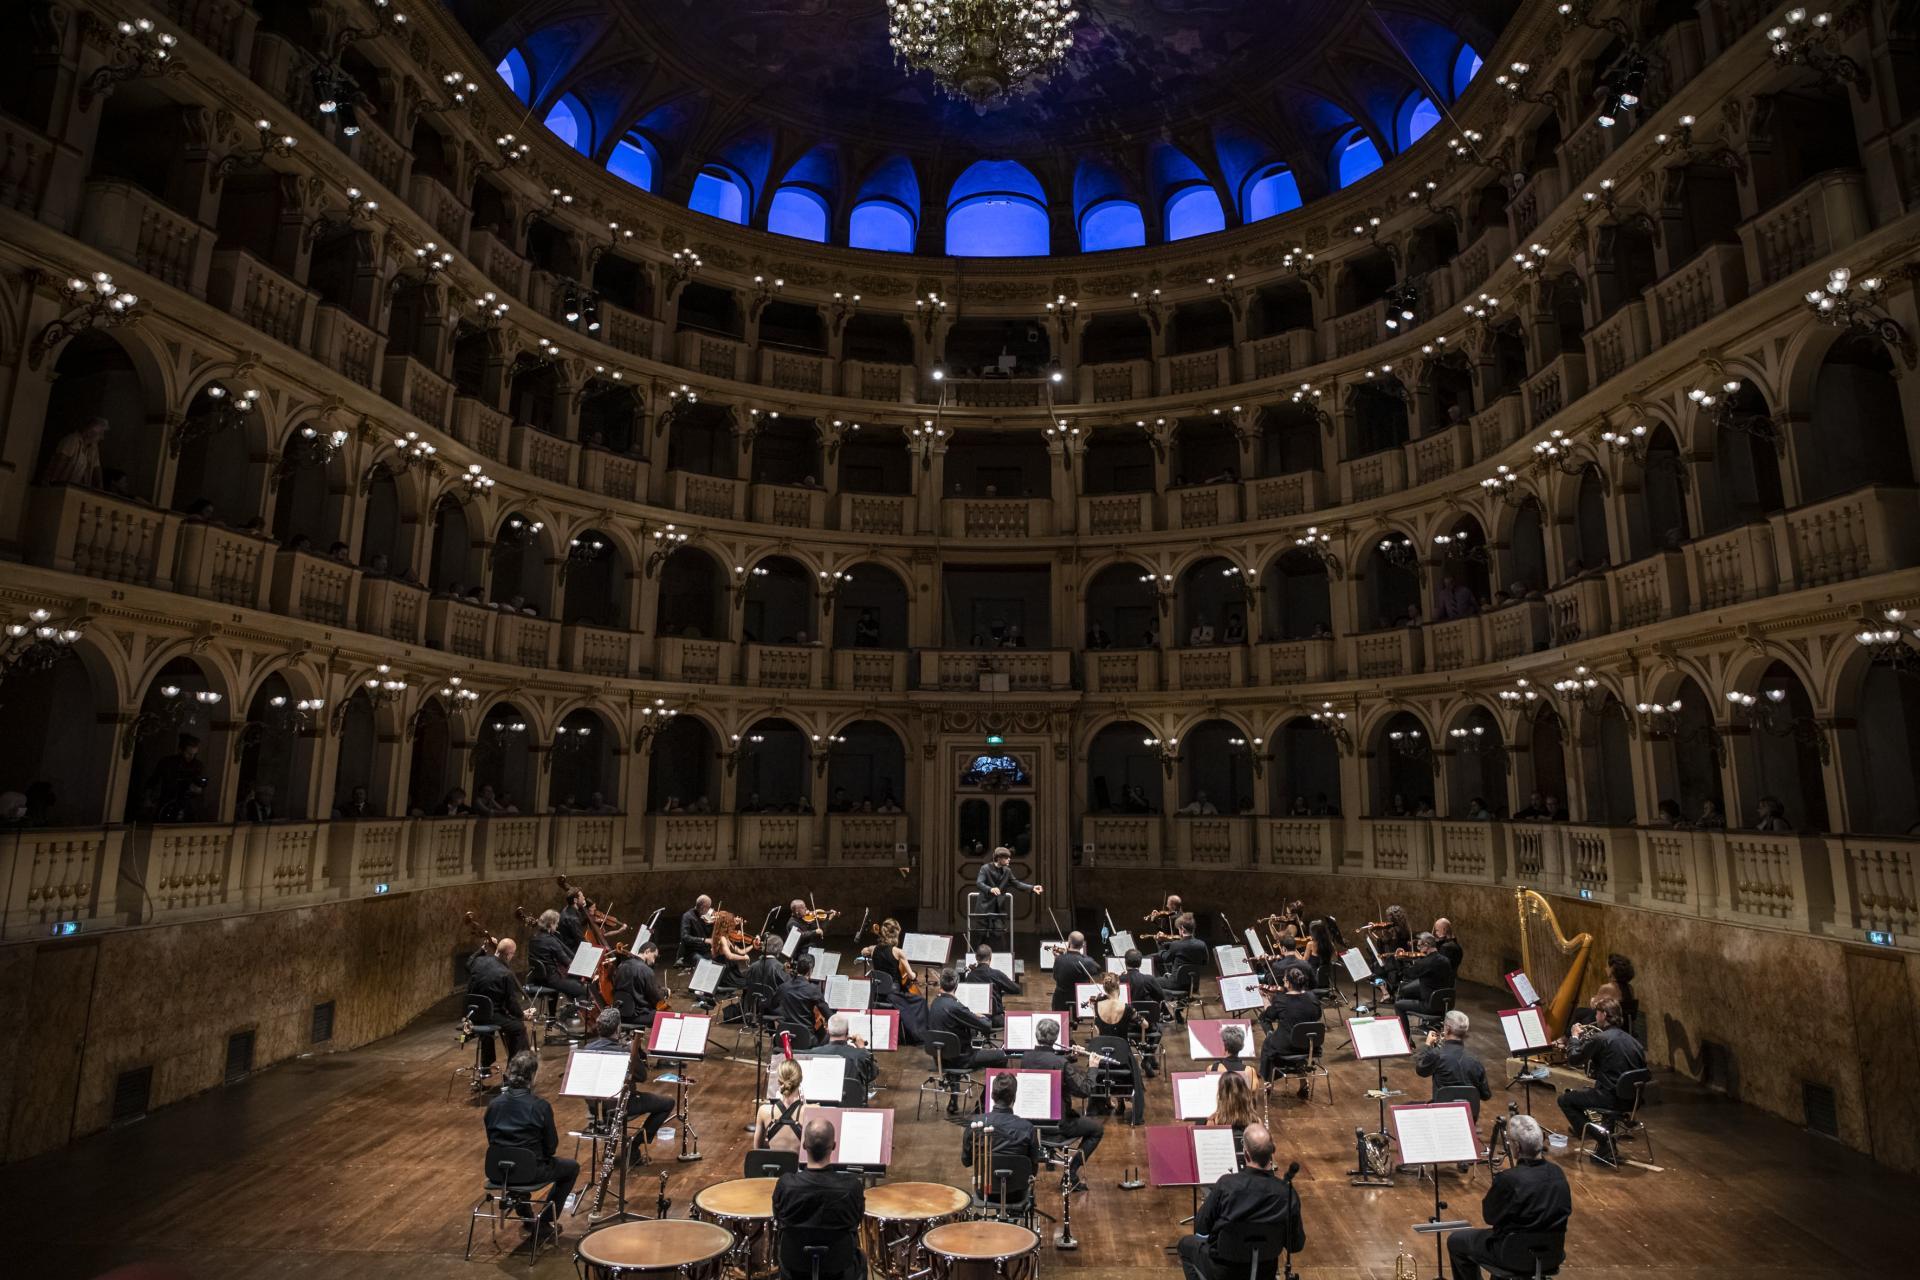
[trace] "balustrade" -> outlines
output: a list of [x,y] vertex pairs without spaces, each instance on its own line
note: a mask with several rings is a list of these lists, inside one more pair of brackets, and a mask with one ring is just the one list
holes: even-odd
[[177,556],[174,573],[174,590],[235,607],[262,609],[269,607],[269,593],[275,565],[276,545],[271,539],[199,520],[181,522],[176,542]]

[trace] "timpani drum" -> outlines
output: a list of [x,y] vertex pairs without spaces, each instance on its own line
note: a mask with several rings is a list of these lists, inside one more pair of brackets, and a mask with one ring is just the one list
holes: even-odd
[[735,1245],[732,1232],[711,1223],[688,1220],[661,1219],[621,1223],[588,1233],[577,1245],[575,1257],[577,1268],[590,1280],[720,1280],[726,1256]]
[[775,1238],[772,1202],[777,1177],[738,1178],[708,1186],[693,1198],[693,1217],[729,1230],[736,1243],[728,1257],[729,1266],[747,1276],[770,1273],[776,1267]]
[[929,1231],[921,1242],[927,1255],[932,1280],[1031,1280],[1038,1275],[1041,1239],[1037,1233],[1014,1223],[984,1220],[951,1223]]
[[958,1221],[972,1203],[969,1192],[945,1184],[918,1182],[889,1182],[868,1188],[865,1199],[865,1216],[861,1229],[861,1244],[871,1276],[901,1280],[923,1269],[921,1240],[930,1230]]

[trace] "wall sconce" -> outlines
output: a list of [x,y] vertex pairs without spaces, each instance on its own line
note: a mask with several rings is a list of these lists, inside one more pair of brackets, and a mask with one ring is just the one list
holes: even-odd
[[1855,281],[1850,268],[1836,267],[1831,272],[1824,288],[1809,291],[1804,297],[1807,305],[1818,320],[1827,326],[1870,334],[1901,354],[1911,369],[1915,363],[1914,344],[1902,325],[1885,310],[1882,301],[1886,282],[1881,276],[1871,276]]
[[731,748],[720,753],[725,766],[725,771],[729,776],[733,775],[745,752],[764,743],[764,734],[752,733],[743,738],[741,734],[730,734]]
[[169,455],[177,458],[185,447],[237,428],[247,422],[257,406],[261,394],[257,389],[249,388],[233,395],[224,384],[212,383],[204,389],[205,404],[198,411],[183,418],[168,436]]
[[824,777],[832,750],[835,746],[844,746],[847,740],[844,736],[833,734],[823,735],[815,734],[811,736],[813,745],[811,754],[816,777]]
[[1138,581],[1144,584],[1162,616],[1167,616],[1175,594],[1172,575],[1149,571],[1140,575]]
[[1229,745],[1237,751],[1245,753],[1249,759],[1253,778],[1258,780],[1262,777],[1264,764],[1272,758],[1271,753],[1263,750],[1264,740],[1257,736],[1250,738],[1235,736],[1229,739]]
[[29,612],[26,621],[9,623],[5,628],[5,643],[0,645],[0,682],[16,676],[31,676],[43,674],[57,665],[70,654],[72,645],[83,635],[84,619],[79,626],[54,624],[50,610],[37,608]]
[[148,18],[117,21],[108,37],[118,54],[114,60],[96,69],[82,86],[78,104],[83,111],[89,107],[93,98],[106,92],[116,85],[135,79],[175,73],[178,64],[172,59],[178,42],[176,36],[160,29]]
[[1390,731],[1387,736],[1389,751],[1403,758],[1414,760],[1423,760],[1430,759],[1432,755],[1431,745],[1423,731],[1416,729]]
[[1875,626],[1863,619],[1855,638],[1861,646],[1868,649],[1873,663],[1897,670],[1920,671],[1920,652],[1906,642],[1909,634],[1920,641],[1920,628],[1907,625],[1905,610],[1889,607],[1881,611],[1882,626]]
[[649,754],[654,741],[678,713],[678,709],[668,706],[664,698],[656,698],[652,703],[639,708],[641,718],[636,737],[636,750],[643,754]]
[[1815,746],[1822,764],[1830,762],[1831,748],[1826,735],[1817,722],[1809,717],[1793,714],[1788,705],[1788,693],[1785,688],[1776,687],[1763,690],[1757,695],[1736,690],[1729,691],[1726,696],[1734,722],[1776,737],[1788,738],[1798,744]]
[[127,726],[121,741],[122,758],[131,758],[139,742],[159,734],[185,732],[197,723],[203,712],[208,715],[222,700],[222,694],[209,690],[194,691],[190,696],[180,685],[168,684],[155,690],[159,697],[157,703],[150,697],[148,702]]
[[670,523],[661,528],[653,530],[651,536],[655,547],[644,564],[643,577],[651,578],[673,553],[688,542],[693,534]]
[[1164,775],[1168,779],[1173,778],[1174,768],[1183,759],[1177,749],[1178,739],[1171,737],[1164,739],[1149,736],[1142,739],[1144,745],[1153,751],[1162,766]]
[[94,271],[88,278],[72,277],[61,286],[62,314],[44,326],[32,343],[29,353],[29,367],[35,369],[50,350],[80,333],[97,328],[115,328],[138,319],[142,313],[139,309],[140,299],[132,292],[120,289],[107,271]]
[[1346,725],[1348,715],[1347,711],[1336,710],[1331,701],[1323,701],[1320,708],[1310,713],[1308,717],[1315,728],[1333,738],[1338,748],[1343,754],[1352,748],[1352,740]]

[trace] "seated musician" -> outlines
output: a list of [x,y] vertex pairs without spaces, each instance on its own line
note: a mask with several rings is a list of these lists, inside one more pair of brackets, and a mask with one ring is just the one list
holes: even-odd
[[[1322,1023],[1323,1013],[1318,1000],[1307,993],[1307,977],[1301,969],[1287,969],[1282,991],[1272,995],[1268,1004],[1258,1017],[1266,1038],[1262,1046],[1259,1073],[1263,1079],[1273,1080],[1282,1066],[1295,1064],[1299,1059],[1293,1044],[1293,1029],[1300,1024],[1314,1025]],[[1310,1082],[1302,1077],[1298,1091],[1300,1098],[1308,1097]]]
[[749,941],[743,930],[741,921],[730,912],[716,911],[713,922],[713,931],[709,941],[711,958],[723,967],[715,991],[735,990],[743,985],[748,965],[752,958]]
[[693,907],[682,913],[675,964],[679,967],[690,967],[696,958],[708,955],[711,934],[712,900],[708,895],[702,894],[697,897]]
[[776,921],[774,928],[768,931],[779,936],[783,949],[787,935],[795,930],[799,933],[792,953],[797,956],[811,948],[823,945],[825,939],[824,924],[824,913],[819,913],[822,918],[817,921],[808,918],[814,914],[808,907],[804,900],[795,898],[791,901],[783,918]]
[[[1645,1052],[1623,1024],[1620,1002],[1610,995],[1597,995],[1593,1001],[1595,1024],[1574,1026],[1572,1036],[1556,1043],[1565,1046],[1568,1064],[1585,1068],[1594,1079],[1594,1088],[1561,1092],[1558,1101],[1576,1142],[1591,1123],[1587,1111],[1619,1109],[1619,1081],[1627,1072],[1647,1067]],[[1598,1150],[1601,1158],[1618,1163],[1613,1136],[1598,1125],[1592,1125],[1601,1138]]]
[[991,992],[991,1018],[997,1027],[1004,1022],[1004,996],[1021,994],[1021,986],[1014,978],[994,967],[992,947],[983,943],[975,948],[974,962],[962,976],[962,981],[988,984]]
[[1125,971],[1122,976],[1132,1004],[1149,1025],[1156,1025],[1165,1017],[1165,1007],[1168,997],[1158,975],[1146,973],[1143,968],[1144,958],[1139,949],[1129,949],[1124,956]]
[[793,1033],[793,1048],[800,1051],[810,1047],[814,1042],[816,1028],[823,1031],[833,1011],[824,998],[821,986],[810,978],[815,964],[812,954],[799,954],[792,962],[792,973],[775,990],[775,1005],[782,1030]]
[[615,1006],[622,1020],[629,1025],[650,1027],[659,1007],[667,998],[666,991],[653,966],[658,962],[658,946],[650,939],[635,951],[621,954],[613,971]]
[[[520,1148],[534,1153],[540,1158],[534,1168],[515,1168],[511,1174],[515,1185],[537,1186],[551,1182],[553,1194],[538,1220],[526,1223],[528,1234],[543,1233],[556,1241],[560,1235],[557,1218],[579,1174],[577,1161],[556,1157],[558,1135],[551,1104],[532,1092],[540,1061],[532,1051],[523,1049],[512,1055],[505,1069],[505,1087],[490,1101],[483,1121],[489,1146]],[[496,1171],[489,1168],[486,1173],[491,1180]]]
[[1191,982],[1196,984],[1205,973],[1209,962],[1209,953],[1206,944],[1195,936],[1195,920],[1191,913],[1183,913],[1175,919],[1175,935],[1161,946],[1156,957],[1159,973],[1170,979],[1179,977],[1175,965],[1182,966],[1191,972]]
[[589,927],[589,906],[584,890],[576,886],[568,893],[564,908],[558,913],[557,932],[566,949],[569,960],[587,934]]
[[[972,1048],[976,1035],[984,1041],[991,1035],[993,1028],[989,1020],[972,1011],[957,998],[958,974],[950,967],[941,970],[939,980],[940,992],[929,1005],[927,1027],[930,1032],[946,1032],[955,1036],[960,1046],[960,1059],[947,1061],[947,1067],[965,1070],[1005,1066],[1008,1059],[1004,1050],[990,1047]],[[956,1098],[949,1097],[949,1113],[956,1110]]]
[[[865,1216],[864,1182],[858,1176],[834,1171],[829,1163],[836,1141],[835,1127],[826,1119],[808,1120],[800,1141],[805,1165],[780,1176],[772,1194],[773,1221],[780,1237],[780,1280],[865,1280],[867,1266],[856,1245]],[[829,1246],[816,1275],[808,1246]]]
[[1222,1125],[1232,1127],[1237,1143],[1243,1141],[1245,1130],[1258,1119],[1253,1092],[1242,1074],[1232,1073],[1223,1076],[1219,1083],[1214,1110],[1205,1122],[1208,1125]]
[[1241,1075],[1249,1086],[1257,1084],[1258,1078],[1255,1068],[1244,1060],[1244,1054],[1247,1047],[1246,1031],[1240,1026],[1231,1024],[1219,1028],[1224,1057],[1210,1061],[1207,1069],[1209,1073],[1225,1073]]
[[1023,1157],[1031,1161],[1036,1169],[1041,1165],[1042,1154],[1037,1131],[1032,1122],[1015,1114],[1013,1108],[1017,1087],[1016,1076],[1007,1074],[995,1078],[991,1092],[990,1109],[962,1130],[962,1164],[972,1167],[974,1130],[981,1127],[990,1130],[991,1155]]
[[868,959],[876,995],[889,997],[902,990],[911,979],[911,970],[900,947],[902,931],[898,921],[888,918],[876,926],[877,942],[861,948],[860,955]]
[[1030,892],[1037,896],[1043,894],[1043,886],[1020,881],[1011,869],[1012,850],[1003,845],[995,848],[990,858],[981,868],[976,877],[977,894],[974,901],[974,910],[988,915],[983,932],[989,944],[1009,937],[1012,912],[1012,893],[1017,890]]
[[1452,967],[1436,949],[1434,934],[1423,932],[1415,942],[1415,959],[1405,969],[1396,990],[1394,1008],[1405,1027],[1410,1015],[1425,1011],[1434,993],[1455,987],[1455,976]]
[[[1104,1122],[1098,1118],[1081,1115],[1072,1105],[1073,1098],[1088,1099],[1091,1095],[1091,1084],[1087,1074],[1073,1067],[1070,1052],[1063,1053],[1058,1046],[1060,1026],[1053,1018],[1040,1018],[1034,1024],[1035,1049],[1023,1053],[1021,1065],[1023,1069],[1062,1071],[1063,1118],[1056,1127],[1060,1137],[1080,1140],[1080,1145],[1072,1160],[1072,1190],[1083,1190],[1086,1186],[1079,1172],[1092,1157],[1104,1135]],[[1065,1048],[1071,1052],[1075,1047],[1069,1043]]]
[[1491,1098],[1491,1090],[1483,1064],[1466,1047],[1469,1029],[1469,1015],[1457,1010],[1446,1013],[1442,1031],[1428,1033],[1424,1048],[1416,1057],[1414,1063],[1416,1075],[1433,1079],[1433,1096],[1437,1099],[1442,1088],[1463,1087],[1475,1090],[1479,1097],[1473,1104],[1474,1118],[1478,1119],[1480,1102]]
[[[675,1103],[671,1097],[645,1091],[640,1088],[646,1077],[646,1060],[643,1052],[636,1061],[636,1068],[629,1082],[627,1118],[643,1117],[643,1142],[652,1142],[658,1131],[674,1112]],[[630,1052],[632,1045],[621,1038],[622,1015],[616,1007],[601,1010],[594,1028],[595,1036],[581,1047],[587,1051]],[[610,1119],[612,1107],[606,1100],[588,1100],[588,1109],[594,1121],[603,1124]],[[637,1158],[640,1154],[637,1144],[629,1156]]]
[[1486,1228],[1454,1231],[1446,1238],[1454,1280],[1480,1280],[1483,1264],[1504,1274],[1534,1275],[1535,1254],[1523,1246],[1530,1241],[1546,1247],[1540,1258],[1545,1272],[1552,1273],[1564,1259],[1563,1243],[1572,1208],[1568,1182],[1560,1168],[1544,1159],[1545,1135],[1538,1121],[1527,1114],[1509,1118],[1505,1131],[1517,1163],[1495,1175],[1481,1206]]
[[780,950],[781,938],[769,932],[759,939],[758,955],[746,967],[741,984],[763,987],[776,993],[786,981],[789,973],[787,963]]
[[752,1140],[752,1150],[796,1151],[800,1149],[806,1106],[802,1091],[803,1073],[800,1064],[790,1057],[780,1062],[775,1074],[776,1098],[772,1101],[762,1102],[757,1109]]
[[536,919],[534,937],[529,942],[529,977],[536,984],[550,988],[565,998],[578,1002],[591,1000],[587,985],[578,978],[569,975],[568,969],[578,944],[570,948],[560,932],[562,913],[549,908]]
[[1403,972],[1412,958],[1413,937],[1405,908],[1396,904],[1388,907],[1384,921],[1368,922],[1364,929],[1373,934],[1374,945],[1381,957],[1381,974],[1385,981],[1389,992],[1395,991],[1403,977]]
[[1309,985],[1310,990],[1330,990],[1339,971],[1340,955],[1345,948],[1344,939],[1339,933],[1337,922],[1329,917],[1313,919],[1308,925],[1309,958],[1314,970],[1313,980]]
[[1460,971],[1463,963],[1464,951],[1450,919],[1440,916],[1433,923],[1432,932],[1436,941],[1436,950],[1446,958],[1456,976]]
[[1194,1219],[1196,1232],[1180,1239],[1178,1252],[1187,1280],[1236,1280],[1245,1272],[1215,1251],[1216,1238],[1223,1227],[1236,1224],[1266,1228],[1274,1234],[1274,1247],[1262,1250],[1258,1280],[1272,1280],[1278,1269],[1280,1248],[1300,1253],[1305,1243],[1301,1204],[1290,1183],[1273,1173],[1274,1143],[1267,1126],[1253,1122],[1244,1131],[1245,1166],[1237,1172],[1223,1176],[1214,1185]]
[[[492,1022],[510,1060],[528,1048],[529,1042],[526,1020],[535,1013],[511,967],[518,946],[512,938],[501,938],[494,953],[478,952],[470,959],[467,990],[470,996],[486,996],[493,1004]],[[483,1038],[480,1048],[481,1071],[474,1081],[475,1090],[484,1088],[495,1061],[493,1036]]]
[[1312,987],[1313,966],[1301,953],[1301,943],[1291,933],[1283,933],[1279,938],[1277,948],[1269,957],[1265,963],[1272,985],[1280,987],[1285,986],[1285,973],[1298,970],[1306,980],[1303,990]]
[[1051,1005],[1052,1011],[1070,1013],[1076,1010],[1075,984],[1099,982],[1105,968],[1086,953],[1086,937],[1077,929],[1068,935],[1065,950],[1056,955],[1053,971],[1055,985]]
[[[850,1033],[850,1024],[846,1013],[835,1012],[827,1021],[828,1041],[824,1044],[817,1045],[810,1051],[813,1056],[836,1056],[846,1060],[845,1079],[856,1082],[858,1087],[859,1106],[863,1104],[877,1077],[877,1063],[875,1057],[866,1047],[864,1041]],[[849,1090],[845,1096],[853,1096],[853,1091]]]

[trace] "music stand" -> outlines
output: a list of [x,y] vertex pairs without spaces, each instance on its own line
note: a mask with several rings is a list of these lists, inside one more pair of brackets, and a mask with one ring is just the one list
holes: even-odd
[[[1378,1087],[1366,1092],[1379,1103],[1379,1135],[1387,1137],[1387,1098],[1402,1095],[1402,1091],[1388,1089],[1384,1064],[1389,1058],[1409,1056],[1411,1051],[1403,1024],[1396,1018],[1354,1017],[1348,1019],[1349,1043],[1358,1059],[1377,1061]],[[1377,1175],[1369,1173],[1363,1160],[1356,1158],[1356,1168],[1349,1173],[1354,1185],[1392,1186],[1391,1174]],[[1361,1155],[1356,1145],[1356,1156]]]
[[1172,1124],[1148,1126],[1145,1134],[1150,1183],[1156,1187],[1191,1187],[1193,1213],[1179,1225],[1191,1222],[1198,1212],[1201,1186],[1210,1186],[1221,1177],[1238,1169],[1239,1161],[1230,1126]]
[[1441,1198],[1439,1166],[1446,1163],[1474,1163],[1479,1157],[1471,1104],[1463,1102],[1397,1105],[1392,1109],[1398,1145],[1405,1165],[1430,1166],[1434,1185],[1434,1213],[1426,1223],[1413,1225],[1416,1233],[1433,1235],[1436,1243],[1436,1280],[1445,1280],[1444,1233],[1469,1227],[1466,1220],[1443,1220],[1440,1212],[1448,1206]]
[[1534,1087],[1547,1087],[1551,1093],[1554,1087],[1545,1077],[1546,1071],[1544,1064],[1537,1073],[1531,1065],[1532,1057],[1552,1048],[1546,1028],[1537,1006],[1500,1011],[1498,1016],[1507,1041],[1510,1055],[1518,1058],[1519,1068],[1505,1086],[1509,1091],[1517,1085],[1522,1087],[1526,1113],[1531,1116],[1531,1092]]
[[1218,979],[1222,1009],[1229,1014],[1262,1006],[1265,1002],[1265,997],[1261,990],[1259,975],[1254,972]]
[[921,982],[924,990],[937,989],[937,983],[930,980],[946,964],[952,951],[953,935],[910,932],[902,937],[901,951],[908,962],[922,970]]
[[1215,1072],[1175,1072],[1169,1074],[1174,1096],[1175,1118],[1182,1121],[1206,1123],[1216,1109],[1219,1083],[1223,1078],[1223,1073]]
[[[667,1013],[658,1013],[649,1031],[648,1054],[665,1060],[685,1064],[704,1060],[712,1018],[705,1014]],[[692,1162],[702,1159],[686,1108],[687,1089],[693,1082],[683,1069],[672,1073],[672,1082],[676,1088],[676,1124],[679,1129],[680,1150],[676,1158],[680,1162]]]
[[[576,1097],[611,1105],[628,1086],[633,1054],[627,1050],[611,1051],[575,1049],[569,1055],[560,1093],[564,1097]],[[627,1128],[631,1114],[622,1108],[618,1133],[604,1136],[604,1129],[596,1129],[591,1139],[590,1154],[594,1169],[604,1184],[607,1174],[599,1155],[603,1139],[619,1153],[616,1208],[610,1213],[589,1213],[589,1224],[645,1218],[627,1209]],[[603,1122],[612,1118],[609,1111],[597,1118]],[[604,1201],[604,1187],[598,1198]]]
[[824,1119],[834,1126],[835,1144],[829,1158],[829,1164],[865,1178],[877,1179],[885,1176],[893,1158],[894,1114],[893,1108],[844,1108],[834,1105],[809,1106],[809,1119]]
[[1353,984],[1353,1007],[1357,1014],[1369,1013],[1369,1006],[1361,1000],[1360,991],[1362,983],[1374,984],[1376,980],[1373,970],[1364,953],[1357,946],[1339,954],[1339,959]]

